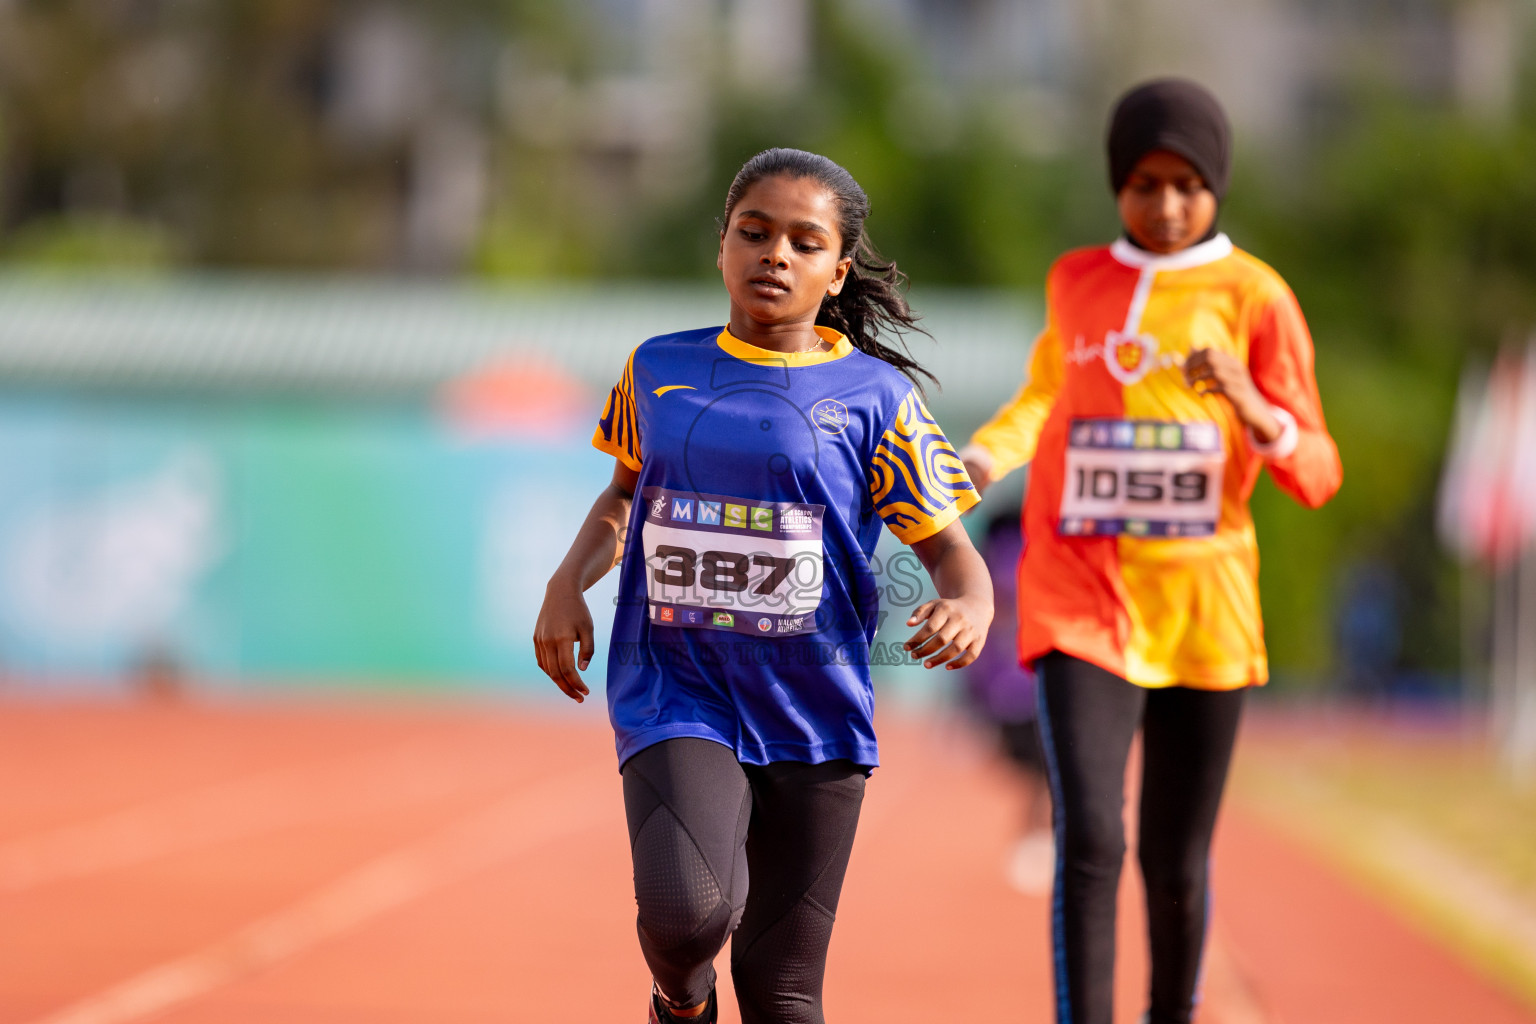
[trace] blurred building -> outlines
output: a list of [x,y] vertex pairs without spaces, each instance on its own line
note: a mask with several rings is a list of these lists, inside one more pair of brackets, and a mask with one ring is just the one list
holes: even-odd
[[581,270],[583,255],[613,234],[604,227],[692,197],[723,170],[710,164],[716,140],[741,102],[788,105],[810,120],[840,97],[831,70],[855,43],[898,63],[902,79],[886,98],[891,131],[914,152],[957,145],[960,125],[979,111],[998,137],[1030,157],[1097,140],[1107,102],[1132,80],[1175,71],[1207,81],[1226,101],[1246,140],[1295,148],[1348,122],[1350,108],[1373,90],[1451,104],[1494,123],[1511,113],[1532,21],[1520,0],[1231,0],[780,0],[594,0],[565,6],[468,0],[438,7],[381,0],[284,5],[247,0],[227,4],[75,0],[50,6],[0,2],[0,219],[14,257],[64,260],[105,246],[132,260],[445,272],[475,267],[518,277]]
[[1529,49],[1530,11],[1517,0],[1399,0],[1237,0],[1220,4],[1189,0],[869,0],[903,22],[942,70],[944,79],[965,90],[1011,88],[1019,105],[1057,123],[1084,116],[1095,129],[1110,98],[1135,80],[1176,73],[1201,80],[1218,92],[1244,134],[1268,144],[1304,144],[1316,133],[1333,129],[1349,106],[1371,90],[1409,95],[1427,102],[1450,101],[1476,117],[1496,120],[1510,115],[1516,97],[1522,56]]

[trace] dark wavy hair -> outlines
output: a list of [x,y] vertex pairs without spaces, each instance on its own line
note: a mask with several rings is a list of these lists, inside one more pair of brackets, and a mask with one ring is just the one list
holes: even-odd
[[[938,379],[913,359],[902,335],[911,330],[926,334],[904,297],[908,277],[878,253],[863,227],[871,209],[867,195],[848,171],[824,156],[792,148],[773,148],[758,153],[743,165],[728,190],[721,230],[725,230],[740,199],[751,186],[765,179],[778,176],[810,179],[825,187],[834,199],[838,212],[841,241],[840,257],[853,259],[840,294],[825,296],[816,320],[817,325],[832,327],[847,336],[853,346],[898,368],[921,388],[920,374],[936,384]],[[899,349],[880,340],[883,332],[901,345]]]

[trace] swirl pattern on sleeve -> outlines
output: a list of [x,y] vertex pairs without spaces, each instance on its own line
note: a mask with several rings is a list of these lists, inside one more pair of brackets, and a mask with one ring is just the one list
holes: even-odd
[[979,500],[957,453],[914,390],[903,399],[891,425],[882,435],[869,468],[869,485],[873,507],[900,541],[910,544],[938,533]]

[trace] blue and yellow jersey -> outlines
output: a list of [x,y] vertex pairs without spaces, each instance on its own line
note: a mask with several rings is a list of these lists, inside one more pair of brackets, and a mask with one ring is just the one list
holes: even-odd
[[644,747],[675,737],[709,738],[732,748],[743,763],[847,759],[870,766],[878,764],[869,663],[882,585],[870,563],[883,526],[907,544],[933,536],[978,500],[958,457],[908,379],[890,365],[857,350],[837,331],[817,327],[831,350],[789,355],[751,346],[717,327],[652,338],[635,349],[606,404],[592,444],[640,473],[624,550],[606,691],[621,764]]

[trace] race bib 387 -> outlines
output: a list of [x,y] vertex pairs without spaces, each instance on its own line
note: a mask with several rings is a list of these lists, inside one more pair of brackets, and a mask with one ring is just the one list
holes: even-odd
[[1175,422],[1110,419],[1074,419],[1070,425],[1058,533],[1076,536],[1127,535],[1145,537],[1206,537],[1215,533],[1220,516],[1225,455],[1221,430],[1215,422]]
[[822,534],[824,506],[748,499],[655,487],[642,489],[641,546],[644,553],[649,617],[657,625],[721,629],[767,636],[790,636],[816,631],[815,616],[822,594],[824,576]]

